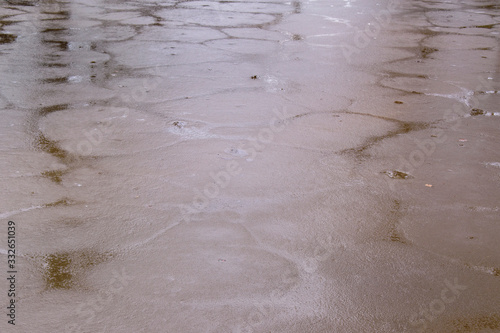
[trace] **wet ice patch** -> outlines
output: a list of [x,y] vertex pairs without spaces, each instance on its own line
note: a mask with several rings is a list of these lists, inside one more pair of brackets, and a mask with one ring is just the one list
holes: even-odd
[[350,23],[351,21],[347,19],[339,18],[326,15],[314,14],[311,16],[317,16],[322,18],[327,21],[337,23],[343,24],[350,27],[352,26]]
[[104,27],[101,26],[90,29],[88,33],[96,40],[113,41],[119,41],[128,39],[136,35],[136,31],[133,27],[127,26],[115,26],[112,25]]
[[200,9],[211,10],[219,12],[224,11],[229,12],[250,13],[254,13],[277,14],[285,12],[290,9],[290,5],[268,2],[263,3],[257,2],[235,2],[235,3],[227,1],[228,2],[198,1],[192,1],[188,2],[183,2],[178,6],[180,7],[196,9]]
[[129,25],[146,25],[153,24],[157,21],[152,17],[136,17],[134,18],[128,19],[121,22],[122,24]]
[[428,47],[435,48],[440,48],[446,45],[446,49],[450,48],[456,50],[487,49],[496,47],[496,42],[494,38],[489,37],[474,35],[475,36],[460,35],[440,34],[426,39],[424,45]]
[[461,6],[459,4],[455,4],[448,2],[443,3],[439,2],[429,2],[431,3],[424,2],[420,2],[419,5],[425,8],[431,9],[444,10],[448,10],[461,8]]
[[463,12],[456,11],[447,13],[446,20],[443,20],[443,15],[441,11],[437,10],[435,11],[427,12],[426,15],[430,23],[436,26],[444,27],[461,28],[474,27],[495,24],[495,22],[490,15],[479,14]]
[[251,54],[267,54],[276,50],[278,46],[276,41],[259,40],[245,39],[241,38],[236,41],[232,39],[226,39],[211,41],[206,43],[206,45],[212,47],[236,53]]
[[140,13],[131,11],[129,12],[122,11],[118,11],[116,12],[111,12],[104,14],[99,15],[96,17],[98,20],[105,21],[122,21],[133,18],[140,17],[141,15]]
[[417,77],[391,77],[382,79],[380,84],[384,87],[405,91],[411,93],[415,92],[431,96],[436,96],[448,98],[458,101],[467,105],[474,92],[459,86],[453,83],[439,80]]
[[339,32],[337,33],[317,34],[313,35],[309,35],[305,37],[306,40],[309,45],[319,47],[334,48],[338,46],[334,43],[336,43],[339,35],[346,34],[343,32]]
[[231,27],[268,24],[276,20],[275,16],[267,14],[253,13],[247,13],[223,11],[202,10],[196,9],[179,8],[177,9],[170,9],[157,12],[157,15],[165,20],[171,22],[182,22],[183,25],[188,24],[196,24],[202,26]]

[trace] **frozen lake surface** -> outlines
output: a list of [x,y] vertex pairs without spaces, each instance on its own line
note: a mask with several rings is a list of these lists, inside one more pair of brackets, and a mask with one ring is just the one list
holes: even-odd
[[500,61],[499,57],[500,7],[496,1],[359,0],[279,1],[206,1],[0,0],[0,162],[2,182],[0,244],[1,303],[7,314],[8,220],[16,223],[16,326],[9,324],[6,314],[0,322],[0,332],[291,332],[500,332],[500,131]]

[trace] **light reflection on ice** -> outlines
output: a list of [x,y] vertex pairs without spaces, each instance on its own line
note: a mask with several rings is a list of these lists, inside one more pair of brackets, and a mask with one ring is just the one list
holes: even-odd
[[326,20],[331,22],[344,24],[350,27],[351,27],[350,20],[334,17],[329,16],[325,15],[314,14],[311,16],[317,16],[321,17]]
[[19,210],[12,211],[0,214],[0,218],[3,219],[16,215],[20,213],[30,211],[36,209],[43,208],[43,206],[31,206],[31,207],[19,209]]

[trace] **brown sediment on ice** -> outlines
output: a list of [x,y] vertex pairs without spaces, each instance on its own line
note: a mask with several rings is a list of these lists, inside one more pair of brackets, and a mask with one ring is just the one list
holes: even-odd
[[396,124],[397,128],[388,132],[384,134],[367,138],[364,143],[356,147],[351,148],[343,150],[339,152],[342,155],[352,155],[357,159],[361,159],[369,157],[368,149],[384,140],[389,139],[395,137],[399,135],[407,134],[413,131],[417,131],[422,130],[429,128],[430,124],[421,122],[407,122],[392,118],[370,114],[359,113],[355,112],[346,111],[345,114],[352,114],[365,116],[383,120]]
[[[449,321],[445,327],[449,330],[453,332],[461,333],[472,332],[494,332],[500,329],[500,314],[496,313],[480,313],[473,315],[465,315],[462,317],[454,319],[448,319]],[[438,330],[433,328],[432,332],[436,332]]]
[[396,199],[393,201],[393,205],[390,211],[391,215],[392,215],[390,220],[388,224],[389,224],[389,237],[390,241],[405,244],[408,242],[398,229],[399,221],[403,213],[402,203]]
[[68,152],[61,148],[56,141],[48,139],[44,134],[40,133],[35,139],[35,147],[42,151],[52,155],[57,158],[63,160],[64,160],[69,157],[68,156]]
[[68,171],[64,170],[52,170],[48,171],[43,171],[41,174],[41,175],[50,179],[54,182],[57,183],[61,183],[62,181],[62,176]]
[[45,281],[45,286],[47,290],[56,289],[69,289],[81,287],[82,282],[81,275],[87,274],[91,268],[107,261],[112,257],[112,253],[99,253],[93,250],[81,250],[77,251],[52,253],[43,255],[29,256],[35,261],[37,265],[41,267],[41,273]]
[[57,201],[50,203],[44,205],[44,207],[50,207],[63,206],[67,206],[71,204],[72,204],[71,200],[66,199],[68,198],[64,198]]

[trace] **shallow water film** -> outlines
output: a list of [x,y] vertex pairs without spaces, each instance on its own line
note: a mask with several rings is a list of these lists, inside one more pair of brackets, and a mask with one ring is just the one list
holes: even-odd
[[0,0],[0,159],[2,186],[0,206],[0,276],[1,332],[41,333],[202,332],[214,333],[265,332],[500,332],[500,4],[493,0],[316,0],[294,1],[240,0],[218,1],[122,0]]

